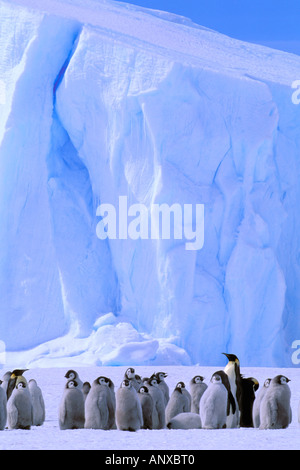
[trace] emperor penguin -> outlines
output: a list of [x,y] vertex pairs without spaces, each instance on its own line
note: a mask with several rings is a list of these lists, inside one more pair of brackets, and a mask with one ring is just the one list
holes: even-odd
[[240,415],[240,427],[254,427],[253,422],[253,406],[255,399],[255,393],[259,387],[259,382],[253,377],[246,378],[242,376],[241,383],[241,394],[239,403]]
[[31,397],[26,379],[21,376],[16,377],[16,382],[14,390],[13,390],[7,403],[7,420],[9,429],[22,429],[29,430],[31,427],[33,422],[32,420],[33,414]]
[[42,426],[45,420],[45,405],[43,396],[41,388],[37,384],[36,380],[32,379],[28,381],[28,388],[31,396],[33,413],[33,423],[32,421],[33,426]]
[[230,412],[230,407],[232,406],[235,412],[235,401],[230,389],[230,383],[227,374],[221,370],[214,373],[207,388],[203,394],[200,401],[200,416],[203,429],[217,429],[226,428],[226,421],[227,417]]
[[177,386],[179,385],[181,388],[183,394],[187,397],[188,403],[188,412],[192,411],[191,410],[191,407],[192,399],[191,395],[187,389],[186,388],[185,383],[181,381],[182,382],[178,382]]
[[144,385],[147,385],[148,391],[151,396],[153,400],[153,406],[152,423],[153,429],[165,429],[165,401],[164,396],[162,391],[159,387],[155,375],[146,381],[144,381]]
[[253,406],[252,416],[253,418],[253,427],[258,428],[259,428],[260,424],[260,405],[268,387],[269,387],[271,380],[271,378],[267,378],[264,383],[263,387],[261,388],[254,401]]
[[16,385],[18,378],[19,377],[23,377],[24,372],[25,372],[29,369],[15,369],[11,374],[11,375],[8,381],[7,388],[7,399],[8,401]]
[[170,422],[172,418],[181,413],[189,412],[190,408],[189,400],[187,396],[183,392],[183,388],[182,386],[183,382],[178,382],[170,397],[170,398],[165,410],[165,417],[166,423]]
[[207,384],[203,382],[204,378],[203,376],[197,375],[191,379],[190,383],[191,405],[191,412],[199,414],[199,408],[200,400],[203,394],[207,388]]
[[261,402],[260,409],[260,424],[259,429],[284,429],[288,427],[292,420],[292,414],[290,402],[291,398],[291,392],[288,383],[291,380],[282,375],[278,375],[272,379]]
[[167,373],[163,372],[159,372],[155,374],[159,388],[162,390],[164,397],[165,402],[165,406],[166,406],[169,400],[169,387],[165,380],[165,379],[168,375]]
[[141,380],[139,380],[139,375],[138,377],[135,373],[135,369],[131,367],[125,371],[124,378],[122,379],[126,380],[126,379],[131,381],[132,385],[135,389],[137,391],[138,391],[141,385]]
[[177,415],[170,420],[167,424],[167,428],[172,429],[200,429],[202,428],[201,421],[199,414],[191,412],[185,412]]
[[84,396],[84,400],[86,400],[86,398],[91,388],[91,386],[89,382],[87,381],[83,383],[82,392]]
[[84,412],[84,399],[83,394],[76,380],[72,379],[67,381],[63,395],[61,401],[59,411],[59,426],[61,430],[74,429],[80,429],[84,428],[85,417]]
[[142,429],[148,429],[152,430],[153,426],[152,420],[153,410],[153,401],[152,397],[149,393],[148,387],[144,385],[142,385],[139,390],[138,393],[138,397],[140,401],[142,409],[143,417],[143,424]]
[[5,429],[7,418],[7,398],[5,389],[1,387],[2,383],[1,379],[0,382],[0,431]]
[[109,388],[108,379],[102,376],[95,379],[93,383],[90,391],[85,401],[85,422],[84,427],[88,429],[98,429],[109,430],[109,408],[112,407],[111,394]]
[[80,379],[78,372],[74,370],[67,370],[69,371],[65,374],[65,378],[69,381],[70,380],[75,380],[77,384],[76,388],[82,391],[83,386],[83,382]]
[[128,379],[124,379],[121,384],[120,388],[116,391],[116,422],[118,430],[127,431],[136,431],[140,429],[143,425],[143,416],[141,404],[139,399],[138,394],[132,384],[132,381]]
[[228,362],[224,370],[227,375],[229,379],[230,384],[231,392],[235,400],[236,408],[235,414],[231,411],[226,421],[226,428],[234,428],[239,427],[240,417],[239,409],[239,405],[241,394],[241,379],[242,377],[240,371],[240,364],[239,360],[236,355],[232,354],[222,353],[228,358]]
[[115,413],[116,409],[116,400],[114,388],[114,384],[110,378],[107,378],[108,388],[108,389],[110,393],[110,397],[108,409],[109,413],[108,424],[108,429],[116,429]]

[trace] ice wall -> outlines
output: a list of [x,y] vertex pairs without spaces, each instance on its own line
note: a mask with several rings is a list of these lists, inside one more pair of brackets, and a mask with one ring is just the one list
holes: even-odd
[[[111,2],[45,1],[42,6],[33,0],[20,0],[12,3],[0,1],[0,78],[6,85],[5,104],[0,105],[0,293],[0,336],[10,351],[27,350],[27,360],[43,365],[52,359],[102,364],[144,363],[151,364],[198,363],[208,365],[222,364],[221,351],[236,353],[244,365],[291,366],[291,345],[299,332],[300,232],[300,106],[293,105],[291,84],[300,72],[300,57],[236,41],[174,17]],[[184,240],[99,240],[96,235],[96,210],[100,203],[118,204],[118,197],[127,195],[129,204],[142,203],[149,208],[154,203],[205,204],[205,246],[200,251],[186,251]]]

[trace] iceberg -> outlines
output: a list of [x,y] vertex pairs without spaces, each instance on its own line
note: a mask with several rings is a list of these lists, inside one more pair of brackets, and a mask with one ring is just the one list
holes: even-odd
[[[137,364],[202,364],[207,366],[223,364],[222,351],[235,353],[244,366],[292,366],[293,342],[299,340],[300,278],[300,106],[295,104],[293,83],[300,78],[300,57],[230,38],[175,15],[108,0],[0,0],[0,293],[0,340],[5,344],[7,364],[21,360],[36,366],[72,364],[110,365]],[[141,205],[150,210],[153,204],[204,205],[204,245],[198,250],[186,250],[186,240],[174,237],[150,239],[118,237],[113,239],[97,236],[97,209],[102,203],[118,207],[120,197],[126,197],[130,205]]]

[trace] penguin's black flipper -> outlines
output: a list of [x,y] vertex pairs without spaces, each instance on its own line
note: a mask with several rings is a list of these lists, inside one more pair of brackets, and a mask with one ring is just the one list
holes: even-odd
[[228,396],[227,414],[228,417],[230,413],[230,404],[232,408],[232,413],[235,414],[236,410],[236,404],[235,400],[231,391],[229,391]]

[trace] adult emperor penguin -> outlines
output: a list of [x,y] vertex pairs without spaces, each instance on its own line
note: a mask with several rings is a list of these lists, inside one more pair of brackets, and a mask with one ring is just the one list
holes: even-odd
[[0,431],[5,429],[7,418],[7,398],[5,389],[1,387],[2,383],[1,379],[0,382]]
[[108,380],[106,377],[100,376],[93,383],[90,391],[85,401],[85,423],[84,427],[91,429],[101,429],[106,430],[110,429],[109,418],[109,411],[114,412],[111,398],[111,394],[109,388]]
[[30,430],[32,423],[32,418],[33,414],[32,407],[31,397],[26,379],[19,375],[16,379],[16,384],[7,403],[7,420],[9,429],[23,429]]
[[83,382],[81,380],[77,371],[73,370],[67,370],[69,371],[65,374],[65,378],[69,381],[70,380],[75,380],[77,384],[76,388],[79,390],[82,390],[83,386]]
[[259,428],[260,424],[260,408],[261,402],[266,392],[266,391],[270,384],[271,380],[271,378],[267,378],[265,381],[263,386],[258,393],[254,401],[253,406],[252,416],[253,418],[253,425],[255,428]]
[[291,381],[286,377],[282,375],[278,375],[271,380],[270,385],[267,389],[260,405],[260,424],[259,429],[283,429],[288,427],[292,420],[292,414],[290,402],[291,398],[291,392],[287,382]]
[[190,383],[191,405],[191,412],[199,414],[199,408],[200,400],[203,394],[207,388],[207,384],[203,382],[204,378],[203,376],[197,375],[191,379]]
[[172,418],[181,413],[190,412],[190,404],[187,395],[183,393],[183,385],[182,387],[183,382],[178,382],[170,397],[169,401],[166,407],[165,414],[166,423],[170,422]]
[[143,417],[141,404],[139,399],[138,394],[132,384],[132,381],[128,379],[124,379],[120,387],[116,393],[116,422],[118,430],[127,431],[136,431],[140,429],[143,425]]
[[241,394],[239,403],[240,415],[240,427],[253,427],[253,406],[255,399],[255,393],[259,387],[259,382],[253,377],[246,378],[242,376],[241,383]]
[[37,384],[36,380],[32,379],[28,381],[28,387],[31,397],[33,413],[32,417],[33,421],[33,423],[32,421],[33,426],[42,426],[45,420],[45,405],[43,396],[41,388]]
[[167,428],[172,429],[201,429],[202,425],[201,424],[201,419],[199,415],[199,414],[191,412],[185,412],[177,415],[170,420],[167,424]]
[[240,416],[239,409],[239,405],[241,394],[241,381],[242,377],[240,371],[240,364],[239,360],[236,355],[232,354],[222,353],[228,358],[228,362],[224,370],[227,375],[229,379],[232,394],[235,400],[236,406],[235,414],[231,411],[229,415],[227,416],[226,425],[227,428],[234,428],[239,427]]
[[8,381],[7,388],[7,399],[8,401],[16,385],[18,377],[23,377],[23,373],[27,371],[29,369],[15,369],[11,374],[11,375]]
[[153,414],[153,401],[152,397],[149,393],[148,387],[144,385],[142,385],[139,390],[138,393],[138,397],[140,401],[142,409],[143,417],[143,424],[142,429],[148,429],[152,430],[153,426],[153,422],[152,418]]
[[153,400],[153,408],[152,423],[153,429],[161,429],[165,428],[165,401],[164,396],[162,391],[159,387],[155,376],[152,376],[146,382],[144,378],[144,385],[147,385],[148,391],[151,396]]
[[167,373],[163,372],[159,372],[155,374],[159,388],[162,390],[164,396],[165,402],[165,406],[166,406],[169,400],[169,387],[165,380],[165,379],[168,375]]
[[59,426],[61,430],[74,429],[80,429],[84,428],[85,415],[84,414],[84,399],[82,391],[79,387],[77,381],[72,379],[67,381],[63,395],[61,400],[59,412]]

